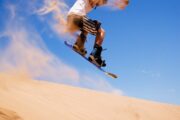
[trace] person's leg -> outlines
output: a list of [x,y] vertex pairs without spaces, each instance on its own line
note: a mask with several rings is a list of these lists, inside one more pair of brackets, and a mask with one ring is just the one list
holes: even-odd
[[78,36],[76,41],[74,45],[73,46],[74,49],[79,52],[83,55],[85,55],[87,52],[84,47],[84,43],[85,44],[88,33],[89,32],[83,31],[82,31],[79,36]]
[[105,32],[104,29],[100,28],[97,32],[95,40],[95,44],[99,46],[102,46],[103,41],[105,36]]
[[87,32],[82,29],[83,25],[83,16],[75,15],[76,14],[73,14],[69,15],[67,20],[68,22],[68,28],[70,33],[74,33],[79,30],[81,31],[80,35],[78,35],[75,43],[73,46],[74,49],[78,52],[83,55],[85,55],[87,52],[84,47],[84,46],[86,39],[86,38],[88,34],[88,32]]
[[102,60],[101,55],[103,49],[102,46],[103,41],[105,36],[105,32],[104,29],[100,28],[98,29],[100,30],[98,30],[96,35],[95,42],[93,50],[90,55],[89,59],[91,60],[95,60],[101,67],[105,67],[106,65],[105,60]]

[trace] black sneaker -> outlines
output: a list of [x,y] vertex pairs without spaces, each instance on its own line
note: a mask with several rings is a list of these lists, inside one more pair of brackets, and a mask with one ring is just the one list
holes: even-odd
[[105,67],[106,65],[105,60],[102,60],[101,56],[102,48],[102,47],[96,44],[95,44],[94,48],[90,55],[88,59],[91,61],[96,61],[94,62],[98,65],[97,66],[101,67]]

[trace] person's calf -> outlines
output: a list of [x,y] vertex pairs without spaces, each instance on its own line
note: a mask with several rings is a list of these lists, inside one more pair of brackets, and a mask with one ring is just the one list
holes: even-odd
[[102,46],[103,41],[105,36],[105,30],[102,28],[101,27],[98,31],[96,38],[95,43],[96,44],[100,46]]

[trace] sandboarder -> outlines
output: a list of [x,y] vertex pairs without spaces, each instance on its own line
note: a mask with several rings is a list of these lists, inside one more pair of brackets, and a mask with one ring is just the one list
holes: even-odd
[[[92,35],[96,36],[95,40],[94,47],[91,53],[90,52],[89,60],[93,61],[97,61],[96,62],[99,66],[104,67],[106,66],[105,60],[102,60],[101,53],[103,49],[102,46],[103,41],[105,34],[105,30],[101,27],[101,23],[99,21],[90,19],[87,17],[87,13],[88,13],[94,8],[107,4],[108,0],[77,0],[71,8],[68,13],[67,20],[67,24],[69,32],[75,32],[79,30],[81,31],[80,35],[78,36],[76,41],[74,45],[73,44],[73,49],[75,50],[82,55],[86,55],[87,52],[84,46],[88,33],[92,34]],[[128,5],[129,1],[130,0],[120,0],[120,8],[123,9]]]

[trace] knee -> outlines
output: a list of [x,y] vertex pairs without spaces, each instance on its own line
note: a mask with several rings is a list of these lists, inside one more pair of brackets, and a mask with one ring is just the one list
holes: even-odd
[[102,28],[101,27],[98,31],[98,32],[103,38],[105,35],[105,30]]

